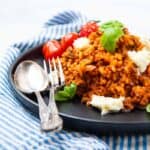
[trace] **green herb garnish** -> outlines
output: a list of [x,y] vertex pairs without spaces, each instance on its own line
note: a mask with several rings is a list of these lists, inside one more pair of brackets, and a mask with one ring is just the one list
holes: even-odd
[[103,32],[103,34],[101,38],[101,43],[104,48],[108,51],[110,52],[114,52],[115,51],[117,42],[122,35],[124,34],[123,29],[123,24],[118,21],[111,21],[104,23],[100,26],[100,30],[104,31]]
[[106,29],[115,27],[120,28],[122,29],[124,26],[122,23],[116,20],[112,20],[114,21],[109,21],[105,23],[101,24],[100,29],[103,31],[107,30]]
[[75,96],[77,88],[77,85],[73,83],[72,83],[69,85],[65,86],[63,90],[58,91],[55,95],[55,100],[58,101],[66,101],[71,99]]
[[150,113],[150,105],[149,103],[146,107],[146,112]]

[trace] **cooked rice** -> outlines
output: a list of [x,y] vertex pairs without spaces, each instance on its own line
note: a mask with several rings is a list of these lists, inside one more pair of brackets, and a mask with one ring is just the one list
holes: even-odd
[[63,53],[61,60],[63,67],[65,76],[66,84],[75,83],[78,85],[77,95],[81,97],[82,102],[89,104],[90,101],[93,94],[104,96],[115,97],[125,96],[124,108],[132,110],[136,107],[145,107],[150,101],[150,65],[148,66],[146,71],[140,75],[139,75],[137,67],[129,57],[127,53],[130,50],[135,50],[137,51],[142,49],[144,45],[141,42],[139,37],[130,34],[126,28],[123,33],[125,33],[120,39],[117,44],[116,52],[114,53],[107,52],[100,43],[100,39],[102,34],[101,32],[94,32],[89,35],[90,43],[91,41],[89,48],[77,49],[70,47]]

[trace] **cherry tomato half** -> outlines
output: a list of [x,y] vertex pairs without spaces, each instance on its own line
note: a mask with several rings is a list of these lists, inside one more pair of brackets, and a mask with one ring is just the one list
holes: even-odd
[[72,45],[75,39],[76,40],[78,37],[78,33],[74,32],[70,33],[69,33],[66,35],[61,39],[61,45],[63,50],[66,50],[69,46],[73,46]]
[[57,56],[61,56],[61,55],[63,52],[63,50],[60,43],[58,41],[54,40],[52,40],[48,41],[48,42],[44,44],[42,51],[44,56],[46,60],[50,59],[54,57],[55,59]]
[[80,31],[79,34],[80,37],[88,37],[88,35],[92,32],[96,32],[98,29],[98,24],[96,22],[92,21],[89,22],[82,26]]

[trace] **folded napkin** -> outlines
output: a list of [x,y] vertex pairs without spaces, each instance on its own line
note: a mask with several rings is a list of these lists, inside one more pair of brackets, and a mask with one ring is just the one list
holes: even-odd
[[[113,135],[107,136],[97,136],[85,133],[74,132],[62,130],[61,132],[51,132],[45,133],[40,131],[40,123],[39,119],[35,117],[25,109],[19,102],[10,87],[8,77],[8,73],[11,65],[16,58],[22,53],[26,51],[30,48],[34,48],[34,47],[39,45],[50,39],[58,39],[67,33],[75,31],[79,31],[80,27],[89,20],[85,16],[78,12],[70,11],[66,11],[56,15],[51,19],[46,22],[43,27],[41,32],[33,38],[26,41],[22,41],[14,44],[9,47],[6,51],[5,55],[1,58],[0,63],[0,149],[9,150],[15,150],[13,149],[22,150],[30,150],[34,149],[43,150],[68,150],[66,149],[73,150],[108,150],[109,148],[113,150],[140,149],[144,149],[144,150],[148,148],[148,143],[150,136],[145,134],[141,135],[127,135],[117,136]],[[108,146],[102,141],[104,141],[110,146]]]
[[15,149],[22,150],[22,149],[29,150],[33,149],[44,150],[60,150],[58,149],[65,150],[69,149],[71,150],[75,149],[76,150],[80,149],[84,150],[90,150],[94,149],[105,150],[109,149],[107,145],[101,140],[98,137],[84,133],[72,132],[65,131],[57,132],[51,132],[45,133],[40,131],[40,123],[39,119],[35,117],[26,110],[22,106],[17,99],[10,87],[8,77],[8,73],[11,65],[16,58],[23,52],[29,49],[39,45],[50,39],[58,39],[64,35],[69,32],[78,31],[83,24],[87,21],[87,18],[78,12],[69,11],[65,11],[55,16],[51,19],[46,22],[42,30],[38,35],[33,38],[26,41],[19,42],[14,44],[7,49],[5,54],[0,62],[0,149],[6,149],[11,150]]

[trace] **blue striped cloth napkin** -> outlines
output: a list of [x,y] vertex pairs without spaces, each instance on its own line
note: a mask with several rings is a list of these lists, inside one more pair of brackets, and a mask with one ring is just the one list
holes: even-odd
[[28,49],[39,45],[50,39],[58,39],[64,35],[69,32],[78,31],[83,24],[89,20],[79,12],[69,11],[65,11],[58,14],[51,19],[46,22],[41,32],[36,36],[26,41],[22,41],[14,44],[7,49],[5,55],[1,58],[0,63],[0,150],[30,150],[34,149],[43,150],[68,150],[66,149],[73,150],[108,150],[109,148],[114,150],[117,149],[139,149],[147,149],[150,136],[146,135],[134,135],[130,136],[126,135],[118,136],[113,135],[109,136],[97,136],[85,133],[81,133],[72,131],[67,131],[63,130],[60,132],[51,132],[45,133],[40,131],[40,123],[39,119],[35,117],[24,108],[18,101],[10,87],[8,76],[9,69],[14,60],[23,52],[27,51]]

